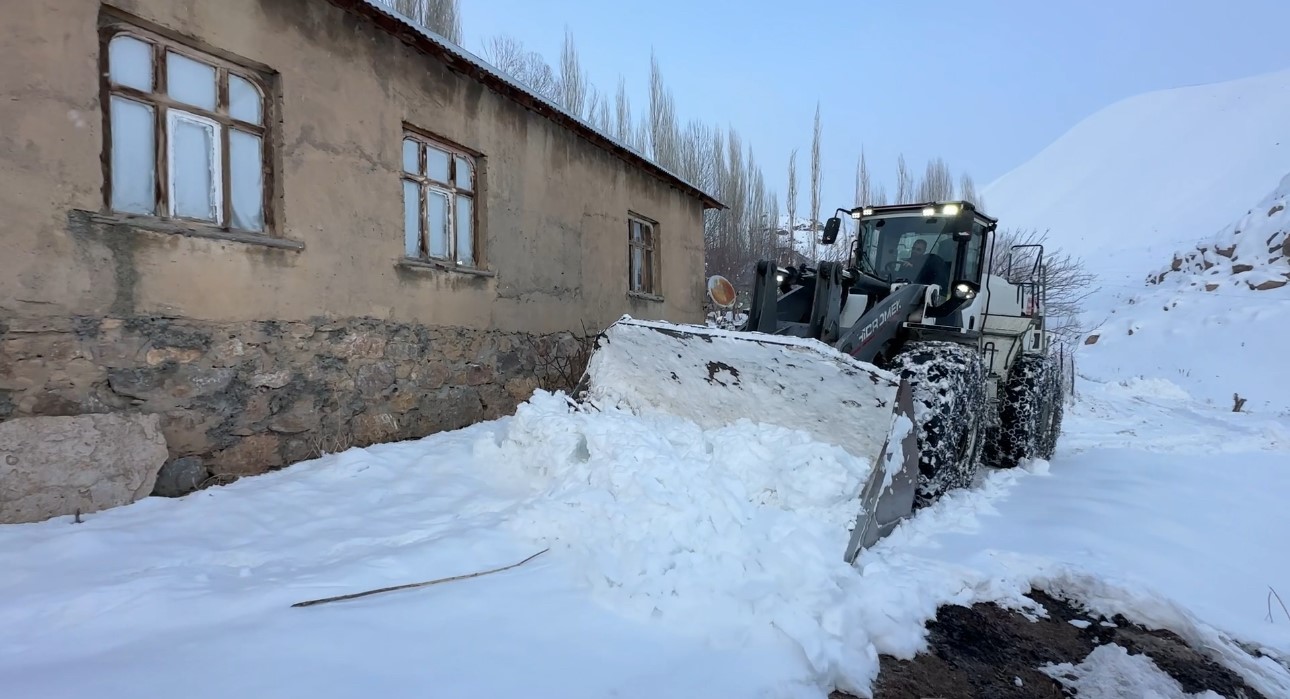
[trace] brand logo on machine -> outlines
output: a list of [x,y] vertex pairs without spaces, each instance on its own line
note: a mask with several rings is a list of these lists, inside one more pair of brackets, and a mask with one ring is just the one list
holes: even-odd
[[850,352],[854,355],[869,342],[875,332],[899,312],[902,306],[901,302],[897,300],[879,314],[879,316],[871,321],[861,329],[858,345]]

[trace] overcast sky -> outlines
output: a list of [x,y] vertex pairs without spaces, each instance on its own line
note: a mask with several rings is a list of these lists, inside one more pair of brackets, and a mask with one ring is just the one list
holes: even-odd
[[[943,156],[956,174],[967,169],[981,187],[1028,159],[1084,117],[1117,100],[1151,90],[1225,80],[1290,68],[1290,0],[1091,0],[1059,3],[1040,0],[880,0],[772,2],[755,0],[460,0],[465,48],[480,54],[484,38],[501,33],[515,36],[556,64],[565,27],[571,30],[592,83],[612,93],[619,75],[625,75],[636,115],[644,112],[650,50],[655,49],[682,120],[693,117],[735,127],[752,146],[768,180],[783,197],[788,153],[799,148],[799,173],[807,172],[813,111],[820,102],[823,126],[824,212],[851,203],[856,159],[863,143],[872,169],[889,183],[899,152],[919,172],[929,157]],[[802,184],[802,212],[808,200]]]

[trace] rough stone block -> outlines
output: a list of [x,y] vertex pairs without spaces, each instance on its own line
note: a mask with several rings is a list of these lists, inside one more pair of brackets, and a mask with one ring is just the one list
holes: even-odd
[[169,455],[157,414],[106,413],[75,416],[15,418],[0,424],[0,523],[33,522],[77,512],[90,513],[131,503],[152,493],[159,470]]
[[210,476],[209,472],[198,457],[189,456],[170,461],[160,469],[152,494],[161,497],[179,497],[194,491]]

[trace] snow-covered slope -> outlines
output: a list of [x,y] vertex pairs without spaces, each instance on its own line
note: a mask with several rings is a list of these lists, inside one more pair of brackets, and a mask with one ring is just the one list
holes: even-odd
[[1290,287],[1286,287],[1286,232],[1290,218],[1285,212],[1290,166],[1290,74],[1289,70],[1230,82],[1153,92],[1112,104],[1083,121],[1029,161],[988,186],[982,193],[1003,227],[1049,230],[1049,244],[1082,258],[1097,278],[1082,319],[1095,337],[1077,353],[1077,368],[1083,377],[1104,381],[1147,379],[1168,381],[1177,390],[1216,407],[1233,408],[1235,393],[1246,399],[1243,410],[1290,411],[1290,397],[1277,388],[1284,379],[1284,349],[1290,341]]
[[1091,262],[1107,283],[1122,284],[1167,261],[1170,253],[1220,229],[1290,171],[1290,69],[1240,80],[1147,93],[1111,105],[1085,119],[1029,161],[987,186],[982,192],[991,214],[1000,217],[1000,226],[1050,230],[1052,243]]
[[1141,378],[1168,380],[1177,390],[1212,406],[1233,409],[1241,399],[1241,410],[1290,415],[1290,397],[1285,389],[1290,368],[1285,359],[1290,342],[1290,245],[1286,230],[1290,230],[1290,179],[1287,175],[1276,190],[1246,209],[1237,221],[1164,259],[1135,290],[1126,288],[1093,297],[1093,308],[1103,316],[1078,354],[1077,364],[1080,375],[1102,381]]

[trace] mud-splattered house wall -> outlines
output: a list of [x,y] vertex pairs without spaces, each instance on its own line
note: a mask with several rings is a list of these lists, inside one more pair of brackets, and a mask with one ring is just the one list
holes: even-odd
[[0,419],[124,411],[159,413],[171,460],[188,457],[211,474],[253,474],[311,456],[321,444],[363,444],[421,436],[507,413],[533,389],[537,367],[531,341],[601,326],[624,314],[699,323],[704,285],[703,209],[718,203],[649,163],[568,122],[361,0],[222,0],[66,0],[56,3],[11,3],[0,26],[5,65],[0,81]]

